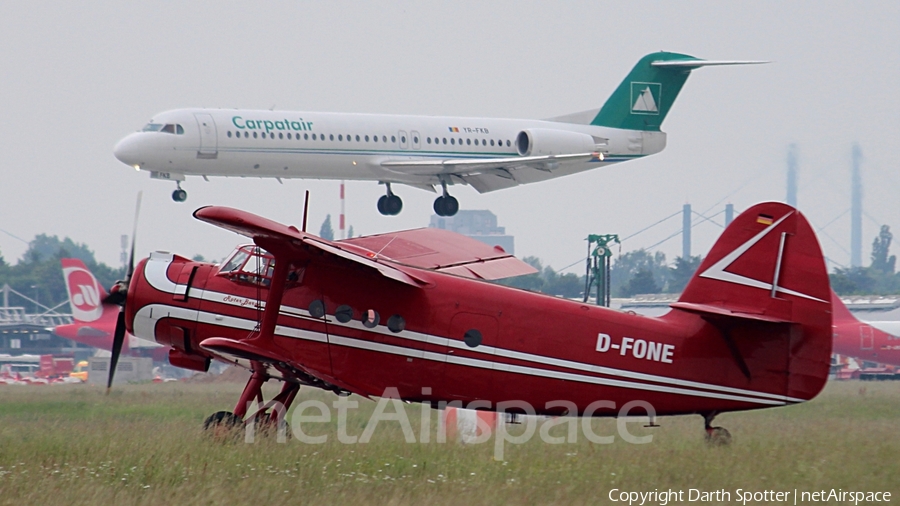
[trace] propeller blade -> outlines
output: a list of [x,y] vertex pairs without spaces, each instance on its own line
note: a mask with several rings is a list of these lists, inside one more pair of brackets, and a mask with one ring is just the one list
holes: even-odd
[[108,394],[111,388],[113,381],[116,368],[123,345],[126,332],[126,328],[124,308],[123,306],[119,311],[112,345],[111,356],[108,374],[107,393]]
[[138,220],[142,197],[142,191],[139,191],[137,196],[135,214],[133,228],[132,240],[128,270],[126,274],[126,279],[130,281],[134,268],[135,253],[136,233],[138,224]]

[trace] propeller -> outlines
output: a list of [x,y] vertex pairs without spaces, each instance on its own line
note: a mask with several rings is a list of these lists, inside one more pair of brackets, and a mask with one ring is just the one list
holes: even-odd
[[117,319],[113,340],[111,352],[111,357],[108,374],[107,390],[107,394],[109,394],[113,381],[115,372],[126,334],[125,309],[127,294],[134,269],[136,233],[139,213],[141,204],[142,192],[139,192],[137,196],[131,246],[130,257],[125,279],[119,281],[111,288],[110,293],[103,302],[116,304],[120,307]]

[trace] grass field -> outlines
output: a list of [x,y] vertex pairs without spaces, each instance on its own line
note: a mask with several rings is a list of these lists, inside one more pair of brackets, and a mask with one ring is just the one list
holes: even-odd
[[[405,443],[398,423],[381,423],[370,443],[347,445],[337,442],[335,423],[307,427],[306,433],[330,435],[326,443],[312,446],[293,439],[280,445],[274,438],[258,437],[255,443],[210,440],[199,428],[208,414],[233,407],[243,385],[174,383],[120,386],[108,398],[100,388],[83,385],[47,386],[0,386],[0,504],[233,504],[237,503],[370,504],[587,504],[608,503],[609,491],[689,490],[817,490],[892,491],[894,502],[900,498],[900,385],[893,383],[832,382],[818,398],[804,405],[721,415],[715,422],[729,429],[735,439],[729,447],[710,447],[704,443],[700,416],[659,418],[660,428],[632,427],[634,435],[654,434],[650,444],[634,445],[617,438],[612,445],[591,444],[580,435],[576,444],[549,445],[536,437],[524,445],[506,445],[505,462],[493,460],[493,444]],[[376,404],[356,397],[360,407],[348,418],[348,433],[360,435]],[[596,434],[616,434],[615,420],[594,420]],[[297,401],[314,398],[330,403],[337,397],[304,388]],[[413,428],[419,434],[420,406],[406,406]]]

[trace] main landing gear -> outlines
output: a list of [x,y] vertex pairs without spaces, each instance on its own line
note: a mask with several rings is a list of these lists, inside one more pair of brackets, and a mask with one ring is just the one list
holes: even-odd
[[453,216],[457,213],[459,206],[458,200],[448,194],[446,182],[442,182],[442,195],[435,199],[433,207],[435,212],[437,215],[446,217]]
[[710,425],[717,414],[716,412],[703,414],[706,434],[705,438],[707,443],[714,446],[723,446],[728,445],[732,442],[732,437],[727,429],[720,427],[714,427]]
[[377,203],[378,211],[383,215],[387,215],[391,216],[399,214],[402,209],[402,201],[399,196],[394,195],[391,189],[390,183],[385,183],[386,187],[386,195],[380,197]]
[[187,192],[181,188],[180,183],[181,182],[177,182],[177,188],[172,194],[172,199],[176,202],[184,202],[187,198]]
[[[254,363],[254,370],[233,412],[220,411],[208,416],[203,425],[203,429],[216,439],[236,438],[248,424],[254,424],[255,433],[268,434],[277,434],[281,443],[281,436],[290,437],[285,417],[300,388],[300,384],[290,381],[284,381],[281,392],[269,401],[264,403],[261,387],[271,377],[266,373],[262,364]],[[248,408],[252,407],[254,400],[258,409],[251,416],[247,417]]]

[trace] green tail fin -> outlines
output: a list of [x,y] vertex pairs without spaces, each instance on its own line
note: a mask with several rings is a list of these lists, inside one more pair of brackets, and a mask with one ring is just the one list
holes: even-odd
[[[659,131],[660,127],[692,69],[702,66],[707,62],[689,55],[665,52],[658,52],[644,56],[634,67],[606,102],[591,123],[592,125],[634,130]],[[671,62],[671,65],[659,65],[660,62]]]

